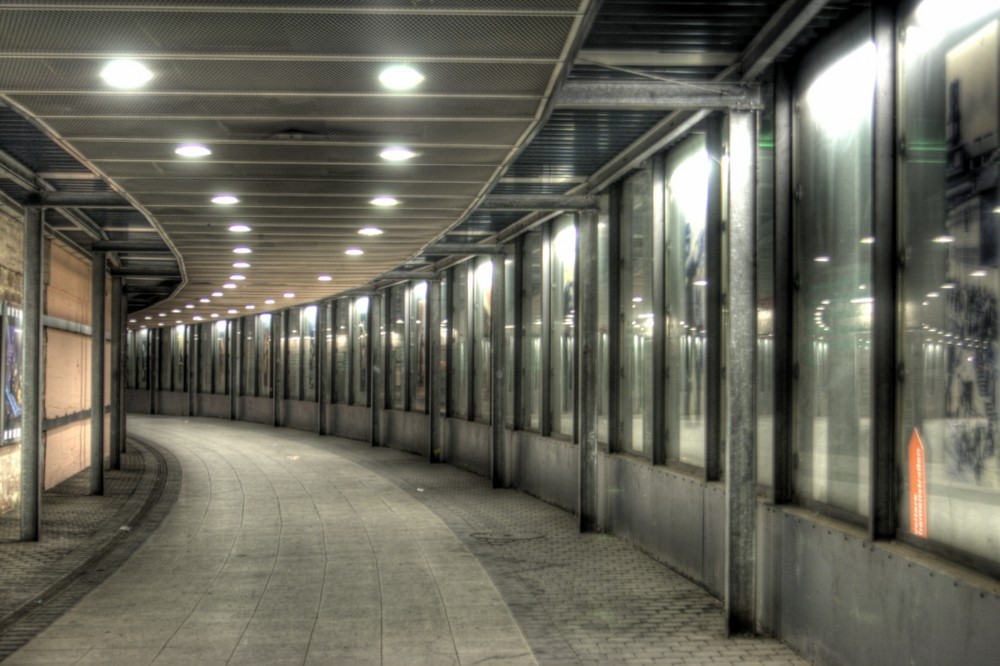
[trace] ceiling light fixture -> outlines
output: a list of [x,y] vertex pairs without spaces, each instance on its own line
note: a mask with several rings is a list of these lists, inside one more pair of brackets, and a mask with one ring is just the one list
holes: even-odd
[[371,204],[380,207],[389,207],[398,205],[399,201],[392,196],[378,196],[374,198],[370,201]]
[[275,299],[271,298],[265,300],[265,304],[268,305],[272,305],[275,303]]
[[215,291],[211,293],[213,297],[219,298],[223,296],[223,292],[219,291]]
[[396,147],[388,147],[381,151],[380,155],[384,160],[396,162],[408,160],[415,156],[415,153],[404,147],[394,146]]
[[239,233],[245,233],[251,231],[251,227],[245,224],[233,224],[228,227],[230,232]]
[[249,247],[240,246],[233,249],[233,253],[238,254],[249,254],[253,252]]
[[239,198],[234,195],[230,194],[219,194],[212,197],[211,201],[215,204],[220,205],[233,205],[239,203]]
[[186,310],[187,309],[192,309],[195,307],[194,304],[189,304],[191,303],[185,305]]
[[284,298],[288,298],[288,299],[296,297],[294,296],[296,295],[292,292],[287,292],[283,294]]
[[328,282],[332,280],[332,276],[324,274],[323,275],[319,275],[317,279],[322,282]]
[[251,266],[249,262],[242,261],[238,261],[233,263],[233,267],[236,268],[243,269],[248,268]]
[[229,282],[231,283],[225,283],[223,286],[224,289],[236,289],[237,285],[235,283]]
[[247,278],[243,275],[239,274],[234,274],[230,276],[230,280],[237,281],[241,281],[246,279]]
[[175,150],[175,154],[188,158],[196,158],[205,157],[212,154],[211,150],[205,146],[200,144],[180,144]]
[[227,310],[228,314],[237,314],[238,311],[234,308],[231,308]]
[[255,309],[255,305],[251,304],[247,304],[245,307],[246,310],[253,310]]
[[101,78],[112,87],[123,89],[129,89],[141,87],[153,78],[152,72],[141,63],[133,60],[115,60],[107,64],[100,73]]
[[393,65],[383,70],[379,75],[379,80],[387,89],[398,91],[410,90],[424,81],[425,77],[415,69],[407,65]]
[[358,248],[350,248],[345,251],[345,254],[349,256],[360,256],[364,254],[364,251]]
[[375,227],[367,227],[359,230],[358,233],[365,236],[376,236],[384,234],[383,230]]
[[217,318],[219,317],[219,313],[211,313],[210,317],[211,316],[213,318]]
[[211,302],[209,298],[205,297],[201,298],[199,300],[200,303],[206,304]]

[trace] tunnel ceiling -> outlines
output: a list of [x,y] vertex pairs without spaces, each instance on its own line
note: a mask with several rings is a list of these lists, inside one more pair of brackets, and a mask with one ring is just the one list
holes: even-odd
[[[476,243],[495,236],[525,213],[475,211],[485,195],[591,193],[591,177],[660,125],[668,112],[624,108],[605,110],[554,109],[554,99],[565,79],[711,79],[734,71],[760,31],[782,11],[809,20],[795,28],[799,41],[863,3],[786,1],[662,2],[635,0],[302,0],[266,3],[203,0],[74,2],[0,1],[0,177],[0,206],[12,211],[34,191],[121,192],[133,206],[127,210],[49,209],[46,220],[57,237],[84,250],[101,241],[129,241],[144,249],[113,255],[125,277],[131,310],[164,320],[225,317],[315,300],[369,285],[388,271],[434,264],[436,243]],[[119,89],[101,77],[105,67],[116,59],[140,62],[151,76],[144,85]],[[393,65],[410,65],[424,78],[412,89],[394,92],[380,82],[380,74]],[[183,144],[203,145],[211,154],[187,158],[174,152]],[[395,162],[380,156],[385,148],[406,148],[413,156]],[[233,195],[239,202],[227,206],[211,202],[216,195]],[[392,197],[395,205],[374,206],[377,197]],[[369,227],[381,235],[358,234]]]

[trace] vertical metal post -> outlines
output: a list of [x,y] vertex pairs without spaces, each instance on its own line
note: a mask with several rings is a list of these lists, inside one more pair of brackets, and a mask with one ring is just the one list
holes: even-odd
[[120,443],[122,438],[121,425],[121,414],[124,409],[121,390],[125,366],[121,363],[123,331],[122,290],[122,277],[113,275],[111,282],[111,392],[110,433],[109,462],[110,468],[114,470],[121,469]]
[[621,258],[622,182],[618,180],[608,191],[608,298],[608,389],[609,451],[616,452],[622,450],[621,426],[622,422],[622,375],[621,371],[622,343],[622,318],[621,273],[619,269]]
[[441,280],[429,280],[428,284],[427,303],[427,328],[426,343],[428,347],[425,357],[428,364],[426,371],[426,387],[428,423],[428,461],[432,463],[441,461],[441,408],[444,392],[444,385],[441,375],[441,347],[440,340],[442,312]]
[[893,6],[883,1],[876,3],[873,9],[874,42],[876,46],[877,66],[873,136],[874,150],[873,179],[873,230],[876,241],[873,247],[873,285],[874,309],[872,337],[873,391],[870,468],[870,512],[869,535],[871,539],[894,537],[896,514],[895,491],[896,394],[897,378],[896,284],[898,269],[896,253],[895,174],[896,157],[895,92],[896,29]]
[[242,323],[243,318],[228,321],[227,332],[228,342],[227,369],[229,377],[228,390],[230,401],[230,420],[236,420],[238,416],[238,390],[240,371],[240,359]]
[[285,322],[289,311],[284,311],[272,317],[272,363],[273,425],[277,427],[282,425],[282,421],[284,393],[284,373],[285,363],[284,354],[286,347],[284,340],[284,334],[286,329]]
[[756,112],[734,111],[729,114],[729,259],[730,279],[729,298],[731,327],[729,335],[728,390],[729,417],[728,421],[726,477],[727,490],[725,602],[728,634],[751,632],[755,631],[755,586],[756,451],[755,442],[756,418],[756,270],[755,261],[756,239]]
[[383,301],[387,301],[381,292],[375,292],[369,299],[369,338],[370,342],[368,346],[369,360],[369,400],[371,421],[370,426],[370,438],[369,443],[373,446],[380,446],[382,442],[381,424],[384,402],[384,391],[382,379],[383,373],[383,347],[385,342],[382,328],[385,320],[383,316]]
[[490,379],[491,449],[491,479],[494,488],[509,487],[509,477],[507,471],[506,438],[506,351],[505,328],[506,324],[505,301],[505,255],[492,257],[491,318],[491,363],[492,375]]
[[477,404],[476,393],[477,389],[475,359],[476,355],[475,346],[475,295],[476,285],[475,260],[468,260],[457,269],[467,271],[466,288],[466,309],[465,313],[466,323],[466,353],[465,357],[466,363],[465,369],[467,392],[464,397],[465,403],[465,418],[470,421],[475,420],[478,415],[476,411]]
[[42,314],[44,305],[43,262],[43,226],[42,208],[27,205],[24,209],[23,250],[24,257],[23,366],[22,389],[23,395],[21,461],[21,541],[38,541],[40,534],[40,514],[42,481],[41,457],[42,445],[42,412],[43,378],[42,367],[43,341]]
[[512,370],[507,380],[512,390],[512,424],[514,430],[519,430],[525,427],[523,380],[524,336],[525,321],[523,304],[525,300],[523,292],[524,236],[522,235],[515,240],[512,258],[514,262],[513,284],[509,285],[505,284],[512,292],[513,296],[512,300],[513,310],[509,311],[505,310],[505,318],[509,326],[513,326],[513,334],[512,357],[509,361],[509,366]]
[[197,328],[193,325],[189,325],[185,327],[185,342],[187,362],[187,417],[195,416],[195,403],[197,391],[198,371],[198,347],[196,333]]
[[792,99],[790,87],[785,67],[777,66],[775,80],[774,147],[774,297],[773,319],[774,337],[774,420],[773,503],[780,504],[791,501],[792,389],[793,352],[792,348],[793,290],[793,247],[791,218],[792,202]]
[[149,390],[149,414],[156,414],[156,402],[158,387],[158,340],[151,329],[140,329],[146,337],[147,345],[147,379]]
[[92,258],[91,309],[91,366],[90,489],[90,495],[104,495],[104,445],[105,355],[106,257],[106,252],[94,252]]
[[705,480],[716,481],[722,477],[722,470],[724,445],[722,378],[722,356],[724,347],[722,317],[723,302],[722,267],[722,241],[724,221],[722,182],[722,115],[715,115],[707,119],[706,146],[709,157],[708,203],[705,242],[706,269],[708,278],[706,289],[705,409]]
[[326,404],[327,400],[326,391],[327,366],[326,339],[329,333],[327,325],[327,314],[330,307],[330,303],[320,303],[317,307],[317,320],[315,329],[316,361],[316,367],[314,373],[316,380],[316,398],[318,413],[317,432],[321,435],[326,434]]
[[577,375],[578,379],[577,410],[579,417],[579,525],[582,532],[594,532],[599,526],[598,504],[599,498],[598,475],[598,350],[598,293],[600,278],[598,271],[598,247],[597,210],[586,210],[579,213],[578,232],[578,247],[579,267],[576,278],[578,283],[577,320],[578,351],[577,358]]
[[668,454],[667,425],[666,410],[659,407],[666,404],[667,343],[666,338],[666,287],[665,272],[666,252],[665,235],[666,231],[665,212],[665,161],[661,155],[653,159],[652,180],[652,257],[653,261],[652,284],[652,302],[654,316],[652,338],[653,383],[652,388],[652,405],[645,407],[653,411],[653,438],[651,456],[653,465],[666,465]]
[[[119,297],[120,301],[119,305],[121,318],[119,323],[121,339],[117,361],[123,374],[128,371],[128,346],[127,323],[128,301],[127,296],[124,292],[124,283]],[[126,453],[127,428],[127,393],[128,382],[122,378],[119,384],[119,399],[120,408],[118,414],[118,427],[119,437],[117,443],[120,454]]]
[[551,371],[552,317],[551,251],[552,243],[552,221],[545,225],[543,233],[542,254],[542,277],[541,282],[542,316],[540,366],[541,366],[540,425],[541,435],[548,436],[552,433],[552,401],[551,397],[552,377]]

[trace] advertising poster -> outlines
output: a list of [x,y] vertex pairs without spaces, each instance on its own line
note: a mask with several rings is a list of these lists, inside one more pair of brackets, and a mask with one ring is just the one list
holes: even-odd
[[21,369],[22,349],[21,310],[4,304],[2,308],[2,335],[1,333],[3,358],[2,364],[3,372],[3,422],[2,445],[8,445],[20,441],[22,402]]

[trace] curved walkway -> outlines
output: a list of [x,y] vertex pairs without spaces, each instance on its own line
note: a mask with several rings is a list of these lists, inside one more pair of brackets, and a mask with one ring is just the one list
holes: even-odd
[[9,659],[7,663],[140,664],[325,664],[800,663],[789,650],[770,639],[724,639],[721,605],[697,587],[613,537],[576,533],[573,516],[515,491],[492,491],[485,480],[445,465],[432,466],[414,455],[292,430],[214,420],[130,416],[129,434],[170,450],[183,470],[180,492],[172,511],[133,556],[75,607]]

